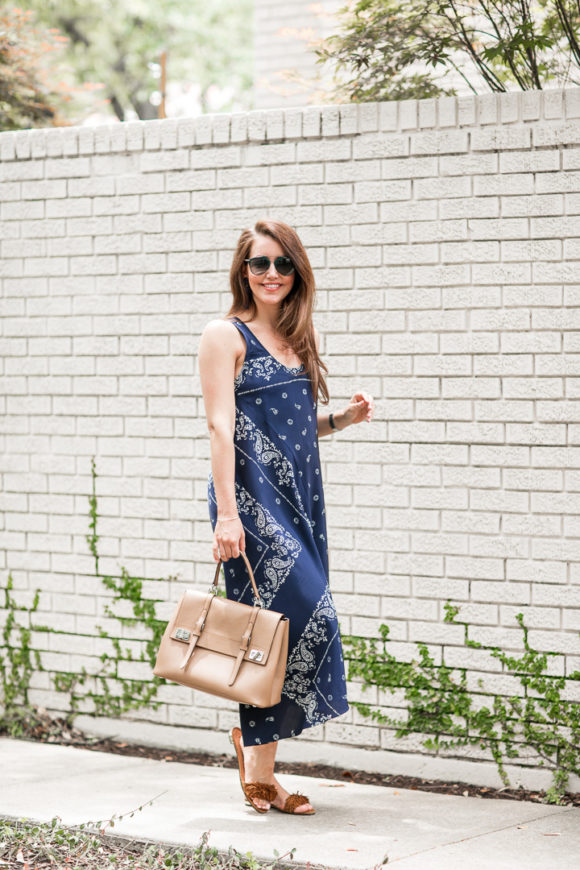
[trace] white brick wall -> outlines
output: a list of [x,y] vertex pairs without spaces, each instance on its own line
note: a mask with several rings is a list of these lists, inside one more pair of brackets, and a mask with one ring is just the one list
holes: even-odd
[[[482,672],[490,684],[512,689],[488,655],[462,648],[462,628],[443,623],[445,600],[462,605],[473,639],[520,650],[521,636],[513,617],[523,609],[533,645],[566,654],[555,666],[568,673],[580,666],[580,345],[578,329],[580,226],[580,89],[566,91],[376,105],[315,107],[85,128],[28,131],[0,134],[2,443],[2,579],[13,573],[16,597],[24,607],[41,588],[38,622],[55,630],[32,635],[48,670],[96,668],[107,643],[95,636],[95,623],[118,634],[118,624],[104,613],[110,596],[97,578],[87,544],[91,457],[96,455],[100,572],[148,577],[144,594],[161,599],[160,616],[167,615],[185,583],[205,583],[211,570],[210,529],[206,501],[209,448],[196,364],[197,340],[205,323],[229,306],[228,269],[239,232],[265,214],[295,225],[311,254],[318,285],[316,320],[330,372],[331,407],[340,408],[359,387],[376,395],[376,419],[321,442],[331,547],[331,579],[343,630],[373,636],[383,620],[390,623],[394,654],[407,659],[421,640],[450,663],[469,663],[473,683]],[[174,687],[163,688],[161,709],[133,715],[156,722],[222,730],[234,720],[233,706]],[[354,713],[304,735],[307,739],[396,748],[392,734]],[[35,676],[33,700],[57,710],[64,703],[45,673]],[[140,651],[142,633],[126,628],[123,642]],[[137,661],[119,675],[143,677],[147,669]]]

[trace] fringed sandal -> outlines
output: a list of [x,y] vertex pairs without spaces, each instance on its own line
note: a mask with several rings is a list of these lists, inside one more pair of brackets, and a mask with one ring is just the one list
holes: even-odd
[[299,793],[294,793],[289,795],[284,804],[283,808],[278,807],[272,803],[271,806],[280,812],[296,815],[310,815],[315,814],[315,810],[313,809],[299,813],[295,810],[300,806],[310,803],[308,797]]
[[277,795],[277,790],[273,785],[262,783],[245,783],[245,771],[243,751],[241,744],[242,733],[240,727],[234,727],[231,732],[230,738],[235,748],[238,764],[240,781],[242,789],[248,803],[259,813],[266,813],[269,808],[261,807],[255,803],[255,800],[264,800],[271,804]]

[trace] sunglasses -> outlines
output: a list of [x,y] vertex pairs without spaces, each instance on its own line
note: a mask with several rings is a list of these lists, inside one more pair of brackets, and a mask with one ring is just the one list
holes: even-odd
[[259,256],[250,258],[244,260],[249,264],[249,268],[253,275],[262,275],[268,271],[272,262],[279,275],[288,276],[294,272],[294,265],[290,258],[285,256],[278,256],[273,261],[269,258],[265,256]]

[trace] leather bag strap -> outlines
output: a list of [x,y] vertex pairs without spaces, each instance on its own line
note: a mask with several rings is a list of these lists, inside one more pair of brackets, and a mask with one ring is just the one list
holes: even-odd
[[[247,568],[254,592],[255,597],[258,602],[260,607],[264,607],[263,606],[251,566],[244,552],[240,551],[240,554],[244,560]],[[218,589],[219,576],[219,572],[222,562],[221,558],[217,564],[216,570],[212,586],[214,591]]]
[[214,596],[213,591],[208,594],[197,622],[193,629],[191,631],[191,639],[183,659],[180,665],[180,670],[185,669],[195,649],[198,640],[204,628],[206,618]]
[[233,685],[237,676],[249,644],[258,613],[260,609],[259,607],[253,607],[247,626],[241,639],[239,651],[233,666],[228,685]]

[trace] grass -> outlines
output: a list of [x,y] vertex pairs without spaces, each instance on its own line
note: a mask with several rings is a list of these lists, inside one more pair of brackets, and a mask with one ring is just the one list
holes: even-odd
[[283,870],[292,866],[284,861],[291,861],[294,850],[280,857],[276,852],[272,862],[259,862],[251,853],[241,853],[231,848],[225,853],[209,845],[210,832],[205,832],[196,847],[178,846],[114,835],[105,831],[114,825],[114,817],[106,822],[87,823],[77,826],[65,826],[57,815],[50,822],[40,823],[24,819],[0,817],[0,870],[87,870],[107,870],[111,868],[137,870],[228,870]]

